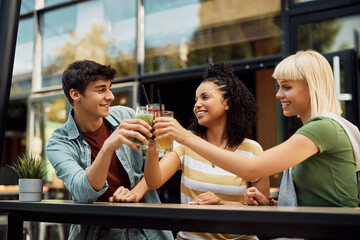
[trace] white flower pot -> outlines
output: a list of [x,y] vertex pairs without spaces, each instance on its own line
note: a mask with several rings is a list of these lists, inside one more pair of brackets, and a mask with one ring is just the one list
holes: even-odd
[[43,180],[41,179],[27,179],[21,178],[23,179],[19,179],[19,199],[20,201],[33,202],[41,201],[42,197],[43,185]]

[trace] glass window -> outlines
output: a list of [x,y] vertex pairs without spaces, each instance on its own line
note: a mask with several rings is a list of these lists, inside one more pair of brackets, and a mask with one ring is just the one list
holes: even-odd
[[358,41],[356,40],[360,38],[360,15],[355,15],[346,17],[328,20],[317,22],[313,22],[305,24],[300,25],[299,29],[300,43],[300,50],[313,49],[320,52],[324,54],[326,53],[338,51],[347,49],[352,48],[359,48],[360,46]]
[[41,18],[41,30],[43,39],[42,46],[42,74],[43,78],[42,83],[42,87],[61,85],[61,75],[63,70],[72,62],[76,60],[87,59],[93,60],[100,63],[113,66],[118,72],[118,77],[127,76],[131,76],[135,74],[136,25],[136,1],[118,0],[105,0],[103,1],[89,1],[70,6],[44,13]]
[[[45,155],[45,150],[48,140],[55,129],[63,125],[67,119],[66,106],[66,102],[65,98],[55,98],[51,99],[47,99],[42,101],[34,102],[32,106],[34,110],[34,130],[30,148],[31,152],[41,155],[43,158]],[[48,182],[51,182],[53,176],[54,170],[49,162],[47,166],[49,171],[44,179]]]
[[27,12],[32,12],[34,9],[34,1],[36,0],[22,0],[21,3],[20,14],[29,13]]
[[31,89],[31,83],[33,64],[34,42],[34,18],[29,18],[20,21],[18,27],[18,32],[15,53],[14,59],[13,74],[11,90],[11,96],[27,93],[30,93]]
[[45,5],[46,7],[51,6],[62,3],[66,2],[75,1],[73,0],[45,0]]
[[281,29],[280,16],[281,0],[256,0],[252,1],[242,0],[215,0],[209,1],[187,0],[176,0],[172,1],[160,0],[155,5],[152,1],[144,0],[145,14],[145,72],[156,72],[182,68],[220,61],[259,57],[277,54],[281,53]]
[[311,2],[324,2],[325,4],[329,2],[340,1],[338,0],[291,0],[294,1],[296,3]]
[[308,2],[313,1],[317,1],[315,0],[295,0],[295,3]]
[[113,93],[115,98],[113,102],[112,101],[111,106],[115,106],[119,105],[131,107],[130,104],[131,100],[129,94],[129,92],[115,92]]
[[133,86],[117,88],[113,86],[112,88],[112,92],[113,92],[115,98],[114,101],[111,102],[111,106],[115,106],[120,105],[129,107],[133,107],[133,103],[132,99],[133,93]]
[[[17,156],[21,156],[22,154],[26,152],[26,145],[27,141],[26,136],[26,128],[27,124],[26,120],[28,111],[27,112],[28,100],[24,99],[15,100],[9,101],[7,108],[8,108],[4,138],[2,156],[1,160],[1,164],[9,164],[13,163],[17,161]],[[5,178],[9,177],[8,181],[16,181],[13,183],[17,184],[17,177],[12,179],[10,175]],[[0,184],[4,184],[3,182]],[[2,176],[0,177],[6,177]]]

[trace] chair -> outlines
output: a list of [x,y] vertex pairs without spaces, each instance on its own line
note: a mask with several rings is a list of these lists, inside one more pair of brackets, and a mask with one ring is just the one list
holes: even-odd
[[7,223],[7,217],[6,215],[2,215],[1,213],[0,218],[0,239],[6,239],[6,235]]
[[58,232],[59,236],[59,240],[63,240],[65,239],[64,234],[64,229],[63,224],[59,223],[41,222],[39,224],[39,240],[45,240],[46,238],[46,234],[49,227],[57,227]]

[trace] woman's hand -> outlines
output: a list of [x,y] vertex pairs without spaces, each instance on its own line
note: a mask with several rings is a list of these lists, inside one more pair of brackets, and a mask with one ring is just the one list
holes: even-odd
[[225,202],[212,192],[207,192],[205,193],[199,194],[199,195],[195,197],[192,201],[187,204],[192,205],[210,205],[214,204],[223,205],[224,203]]
[[267,197],[263,194],[255,187],[251,187],[245,190],[245,202],[249,205],[269,205],[269,201]]
[[163,117],[157,117],[159,118],[155,118],[153,128],[156,130],[152,133],[156,136],[155,141],[158,140],[165,138],[169,138],[173,139],[178,142],[178,143],[183,144],[186,139],[192,135],[191,133],[180,125],[177,120],[173,118]]

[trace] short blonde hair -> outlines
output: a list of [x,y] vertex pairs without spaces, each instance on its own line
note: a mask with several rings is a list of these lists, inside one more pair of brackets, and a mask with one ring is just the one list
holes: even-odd
[[331,112],[337,114],[341,114],[342,112],[337,96],[332,68],[326,58],[317,52],[312,50],[308,50],[306,51],[298,51],[297,53],[286,58],[278,64],[273,73],[272,77],[276,79],[291,80],[305,80],[307,83],[309,88],[311,107],[311,117],[320,116],[326,113]]

